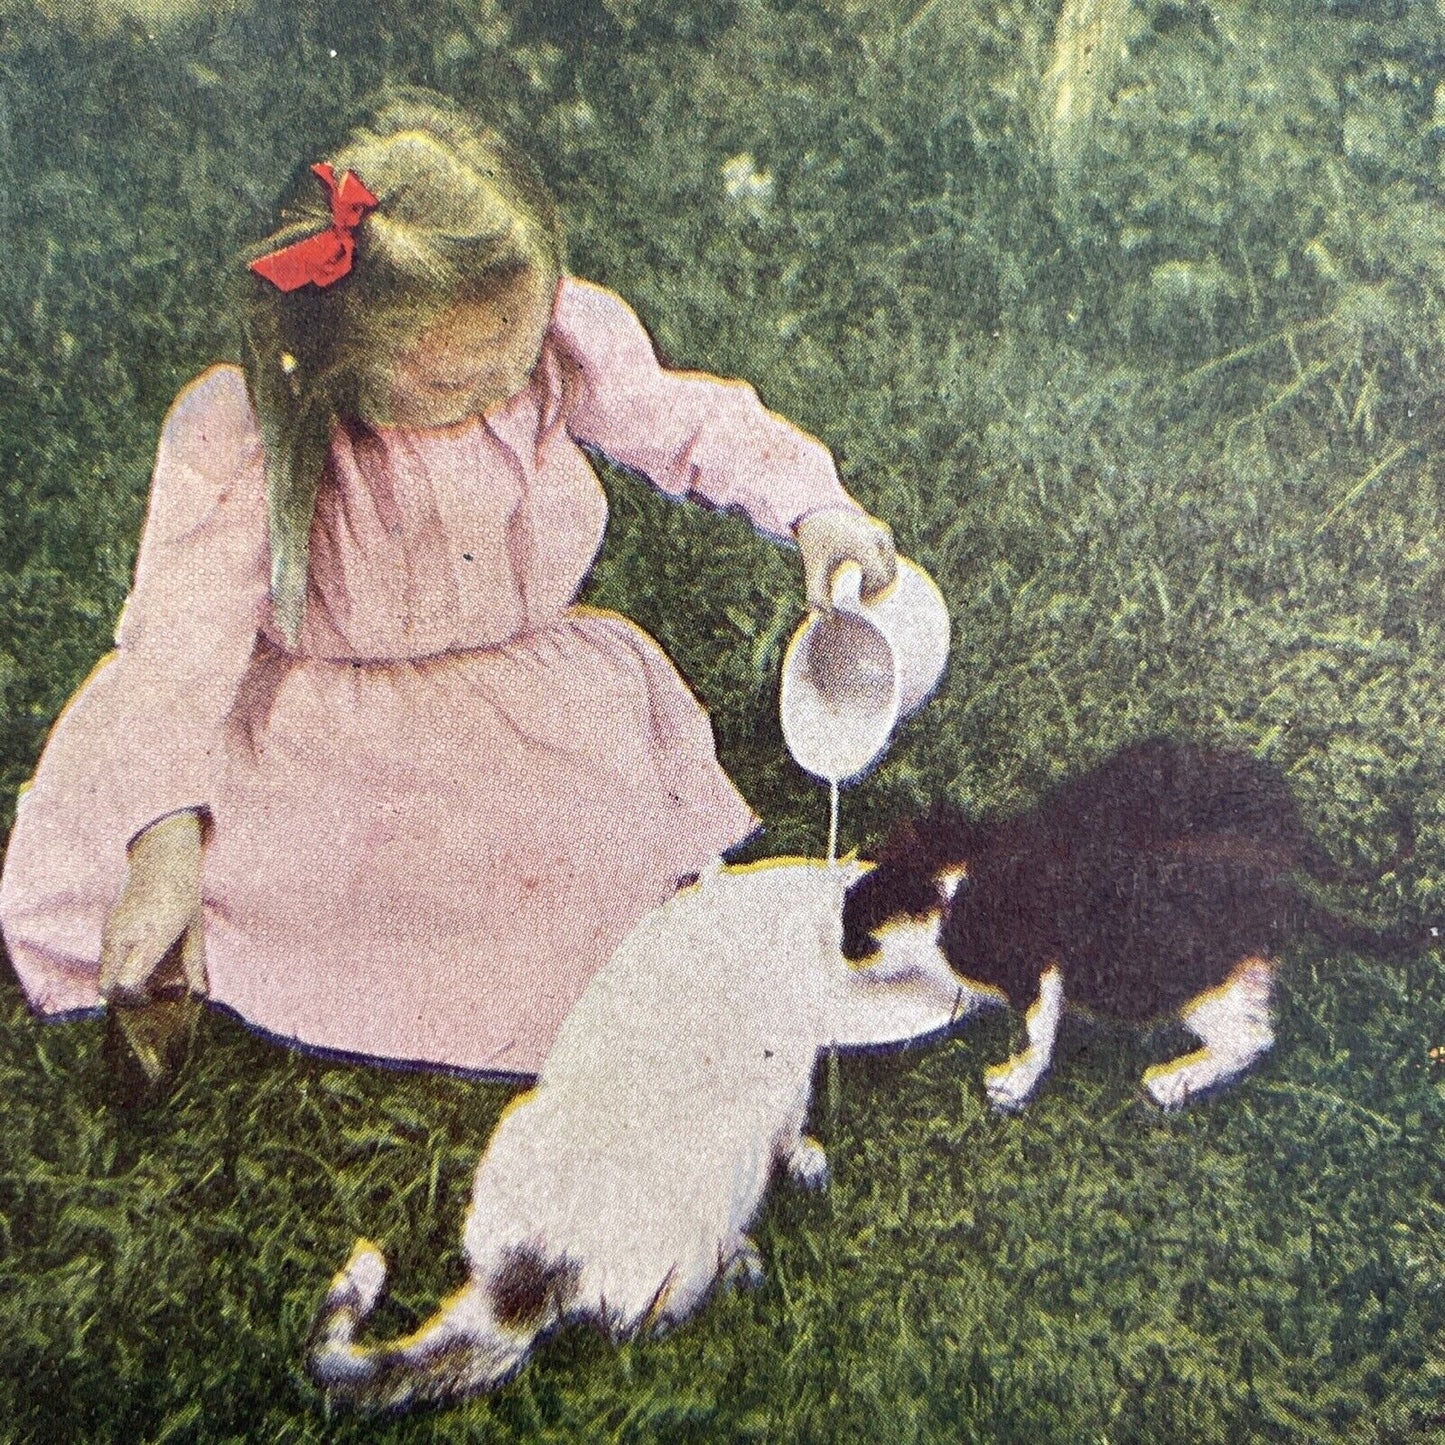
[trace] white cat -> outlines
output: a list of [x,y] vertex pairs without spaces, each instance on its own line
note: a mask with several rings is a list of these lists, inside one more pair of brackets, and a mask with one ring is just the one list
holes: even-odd
[[534,1087],[505,1111],[478,1166],[463,1238],[471,1278],[412,1336],[370,1346],[354,1339],[385,1283],[386,1264],[376,1246],[362,1240],[330,1286],[313,1327],[308,1357],[310,1375],[334,1400],[383,1409],[491,1390],[519,1368],[538,1338],[565,1320],[590,1320],[617,1339],[686,1318],[723,1274],[759,1275],[762,1261],[746,1233],[779,1162],[806,1188],[827,1183],[823,1148],[802,1133],[819,1051],[904,1041],[945,1029],[977,1001],[933,950],[933,961],[882,957],[869,966],[853,967],[842,958],[840,918],[844,892],[864,872],[861,864],[829,866],[793,859],[741,868],[716,868],[643,920],[596,976],[567,1019]]

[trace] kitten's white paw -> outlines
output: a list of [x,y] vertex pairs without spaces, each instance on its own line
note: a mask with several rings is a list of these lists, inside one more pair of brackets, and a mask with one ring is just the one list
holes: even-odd
[[1171,1112],[1181,1109],[1195,1097],[1232,1079],[1244,1071],[1250,1061],[1231,1056],[1215,1054],[1206,1049],[1150,1068],[1144,1075],[1142,1081],[1145,1091],[1161,1109]]
[[1165,1065],[1152,1068],[1146,1072],[1142,1081],[1144,1089],[1157,1106],[1166,1112],[1173,1112],[1185,1107],[1191,1095],[1189,1072],[1187,1068]]
[[990,1067],[985,1073],[985,1088],[991,1107],[998,1112],[1018,1112],[1026,1105],[1037,1089],[1043,1070],[1033,1058],[1026,1054],[1018,1055],[1004,1063]]
[[765,1282],[766,1274],[763,1258],[756,1244],[748,1236],[743,1236],[737,1249],[725,1265],[722,1273],[723,1281],[738,1288],[757,1288]]
[[826,1152],[818,1141],[808,1136],[802,1136],[787,1160],[786,1167],[790,1178],[795,1185],[803,1189],[816,1192],[827,1188],[829,1181],[829,1167]]
[[348,1287],[356,1292],[358,1309],[363,1315],[369,1314],[376,1304],[384,1287],[387,1274],[385,1257],[377,1246],[368,1239],[359,1239],[342,1270],[332,1282],[332,1291]]

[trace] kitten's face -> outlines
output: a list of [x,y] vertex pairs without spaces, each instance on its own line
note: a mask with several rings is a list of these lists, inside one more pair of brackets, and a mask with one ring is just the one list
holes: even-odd
[[937,874],[912,872],[896,863],[880,864],[846,894],[842,917],[844,957],[857,961],[865,959],[882,949],[891,953],[899,946],[912,947],[925,938],[929,946],[936,947],[939,931],[958,888],[967,877],[967,865],[957,864]]
[[[981,1008],[1009,1002],[1002,990],[959,973],[950,963],[941,944],[943,927],[955,895],[967,876],[966,868],[954,866],[928,880],[932,891],[929,907],[916,914],[896,910],[861,934],[863,965],[852,970],[855,975],[869,973],[924,992],[931,998],[944,997],[948,1003],[947,1024]],[[856,936],[860,933],[865,912],[875,909],[888,893],[886,875],[883,892],[855,901],[851,923]],[[924,1030],[915,1028],[912,1036],[919,1036]]]

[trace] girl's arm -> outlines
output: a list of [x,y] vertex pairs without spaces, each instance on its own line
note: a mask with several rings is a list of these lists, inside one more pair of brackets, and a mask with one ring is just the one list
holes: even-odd
[[[100,939],[87,945],[102,953],[102,987],[107,994],[141,996],[156,962],[198,916],[201,843],[211,818],[213,781],[220,769],[225,724],[251,656],[267,600],[269,555],[261,448],[241,372],[218,366],[183,391],[163,425],[134,582],[117,634],[118,647],[98,667],[65,709],[51,734],[30,798],[22,800],[18,833],[29,809],[61,836],[89,837],[84,847],[13,849],[4,874],[8,926],[73,881],[76,897],[108,896],[111,901]],[[67,950],[88,949],[78,921],[49,927]],[[200,980],[199,935],[182,952],[192,987]]]
[[[697,373],[666,370],[660,365],[649,336],[632,310],[610,290],[569,277],[560,286],[551,334],[572,366],[579,394],[569,414],[568,429],[576,440],[595,447],[617,463],[644,474],[657,488],[674,495],[691,495],[720,508],[741,510],[763,531],[792,540],[800,520],[835,509],[868,518],[842,487],[829,451],[819,441],[764,407],[752,386]],[[886,548],[891,568],[891,537]]]
[[126,738],[127,756],[110,760],[126,774],[114,797],[115,813],[105,818],[118,846],[127,848],[150,823],[184,809],[208,813],[224,723],[251,657],[269,593],[264,473],[260,440],[240,370],[216,366],[192,383],[175,401],[162,430],[134,583],[117,630],[117,651],[81,697],[111,740]]

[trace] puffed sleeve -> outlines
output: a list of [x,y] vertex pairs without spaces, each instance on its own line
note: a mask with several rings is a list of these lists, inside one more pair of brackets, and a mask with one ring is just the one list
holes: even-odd
[[240,370],[222,365],[206,372],[179,395],[163,425],[134,581],[117,633],[117,650],[101,664],[62,715],[47,745],[37,780],[90,792],[99,808],[94,824],[108,845],[122,848],[150,823],[179,809],[209,809],[225,721],[251,657],[269,596],[264,465],[259,433]]
[[788,538],[803,515],[827,507],[858,508],[840,484],[830,451],[817,440],[763,406],[755,390],[746,383],[662,368],[642,322],[620,297],[605,288],[569,277],[560,284],[551,333],[574,368],[578,397],[571,405],[567,427],[574,439],[643,475],[665,493],[693,496],[719,508],[741,508],[759,529]]

